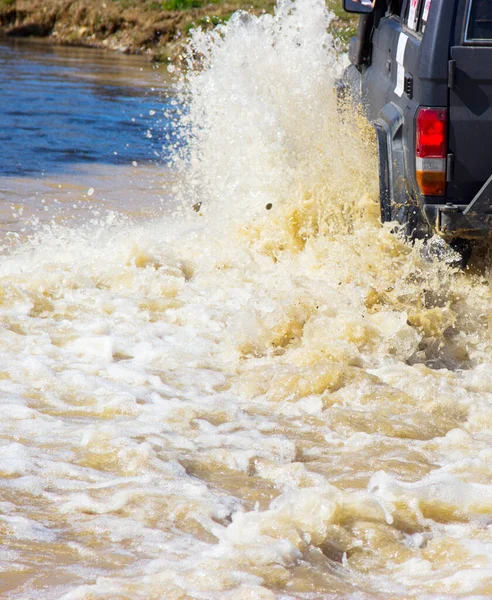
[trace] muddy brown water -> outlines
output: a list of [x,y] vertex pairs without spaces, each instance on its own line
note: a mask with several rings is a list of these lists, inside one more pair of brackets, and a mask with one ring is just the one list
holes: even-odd
[[[113,148],[132,142],[125,160],[103,158],[56,161],[48,153],[42,173],[23,168],[1,176],[3,253],[0,263],[0,567],[0,594],[6,598],[215,600],[453,598],[489,598],[492,594],[492,363],[490,271],[485,253],[464,273],[428,262],[378,221],[376,160],[371,133],[359,117],[338,112],[332,87],[344,64],[326,30],[330,17],[320,0],[297,0],[294,7],[281,3],[275,17],[235,17],[219,34],[193,36],[193,57],[201,55],[205,68],[162,96],[154,73],[136,60],[90,53],[9,46],[9,69],[47,76],[21,78],[17,94],[29,94],[29,82],[60,98],[69,83],[77,120],[96,118],[83,112],[105,86],[119,86],[110,103],[118,124],[75,136],[77,148]],[[173,164],[168,166],[164,140],[170,123],[152,121],[174,98],[183,109]],[[66,143],[51,130],[40,136],[40,143]],[[22,127],[27,127],[30,112],[18,101]],[[133,130],[134,114],[146,116]],[[64,119],[75,119],[68,107]]]

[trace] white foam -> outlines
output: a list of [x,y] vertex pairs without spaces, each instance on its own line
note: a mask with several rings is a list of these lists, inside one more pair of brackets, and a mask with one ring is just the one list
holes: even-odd
[[[477,594],[490,579],[490,470],[492,413],[489,390],[490,338],[482,323],[490,304],[487,266],[482,279],[424,263],[417,252],[378,223],[376,157],[369,134],[359,118],[338,113],[334,83],[343,65],[327,29],[332,18],[321,0],[282,1],[274,16],[251,17],[242,12],[212,33],[194,33],[189,58],[203,58],[203,68],[190,71],[180,86],[182,120],[177,128],[190,142],[174,164],[184,182],[177,192],[181,205],[175,216],[142,223],[108,213],[77,228],[44,226],[0,261],[0,313],[1,489],[8,501],[0,505],[15,551],[2,557],[14,573],[27,556],[26,535],[41,543],[35,576],[26,580],[22,595],[46,598],[46,582],[59,575],[49,597],[100,597],[230,599],[336,595],[340,598],[366,598],[372,595],[442,597],[441,580],[449,594]],[[449,549],[449,565],[440,561],[441,548]],[[468,559],[481,561],[471,575]]]

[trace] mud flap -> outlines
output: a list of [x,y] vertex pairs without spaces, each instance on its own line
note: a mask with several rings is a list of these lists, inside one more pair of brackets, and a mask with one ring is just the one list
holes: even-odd
[[378,146],[379,178],[380,201],[381,219],[382,223],[393,221],[392,209],[391,205],[392,201],[391,185],[390,164],[388,148],[388,139],[389,129],[387,125],[384,121],[378,119],[374,123],[374,127],[376,131]]

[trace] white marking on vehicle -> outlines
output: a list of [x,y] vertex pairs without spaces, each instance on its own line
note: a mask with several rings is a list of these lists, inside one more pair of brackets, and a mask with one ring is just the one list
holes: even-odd
[[415,31],[417,27],[418,15],[417,9],[418,9],[419,4],[419,0],[411,0],[411,2],[409,10],[408,19],[407,23],[409,28]]
[[422,19],[425,22],[427,22],[431,4],[431,0],[426,0],[423,12]]
[[395,89],[395,94],[400,97],[403,95],[404,87],[404,74],[405,76],[404,59],[405,51],[408,39],[408,36],[402,32],[399,36],[396,58],[397,66],[397,81]]

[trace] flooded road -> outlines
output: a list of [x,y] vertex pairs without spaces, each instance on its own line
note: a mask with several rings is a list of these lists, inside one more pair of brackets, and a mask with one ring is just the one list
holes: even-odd
[[[71,165],[56,193],[58,210],[8,246],[0,263],[0,537],[0,594],[7,598],[218,600],[452,598],[489,598],[492,594],[492,363],[490,271],[484,255],[465,274],[428,262],[378,222],[376,159],[371,132],[359,118],[338,114],[332,85],[343,65],[326,30],[330,17],[320,0],[298,0],[294,6],[281,3],[275,17],[251,18],[242,13],[214,35],[195,34],[191,57],[202,56],[205,69],[191,73],[175,89],[183,113],[171,129],[179,137],[167,160],[140,168],[160,183],[143,191],[143,210],[133,204],[145,186],[124,184],[133,164]],[[6,198],[46,192],[46,182],[16,174],[1,181]],[[91,177],[110,180],[105,207],[85,191]],[[154,211],[153,195],[166,208],[173,202],[174,213]],[[79,200],[84,202],[85,218],[70,218]],[[81,167],[87,180],[78,188]]]
[[0,143],[3,149],[0,164],[0,232],[26,233],[31,223],[86,219],[97,209],[141,214],[160,212],[169,196],[163,183],[162,170],[167,156],[169,119],[164,116],[167,111],[172,111],[167,70],[155,68],[147,59],[79,48],[53,47],[41,42],[36,43],[3,39],[0,43]]

